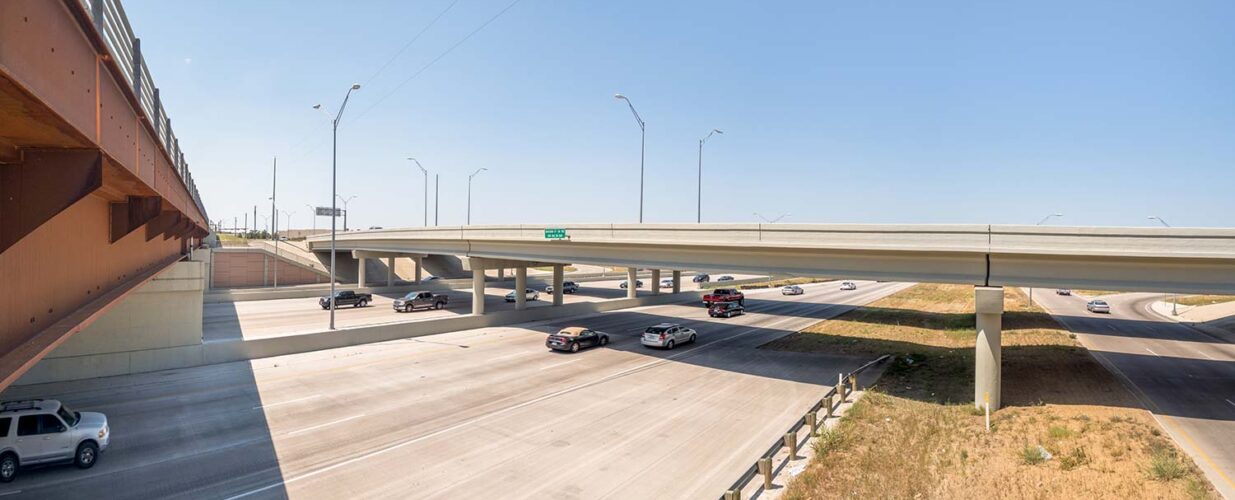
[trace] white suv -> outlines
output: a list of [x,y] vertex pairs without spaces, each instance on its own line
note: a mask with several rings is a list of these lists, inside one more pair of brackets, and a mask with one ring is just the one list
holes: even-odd
[[641,338],[642,345],[653,347],[661,347],[672,350],[678,344],[696,341],[697,335],[695,330],[670,323],[662,323],[647,328]]
[[57,400],[25,400],[0,403],[0,482],[14,481],[20,466],[61,462],[71,462],[83,469],[92,467],[101,452],[107,448],[110,436],[106,416],[100,413],[72,411]]

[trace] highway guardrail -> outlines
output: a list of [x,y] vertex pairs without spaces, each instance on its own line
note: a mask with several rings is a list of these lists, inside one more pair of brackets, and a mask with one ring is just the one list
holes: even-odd
[[[789,454],[784,458],[784,463],[794,460],[797,454],[798,434],[803,427],[809,427],[810,437],[816,437],[827,418],[832,417],[835,410],[844,403],[847,396],[856,392],[858,375],[869,368],[890,359],[890,355],[883,355],[846,374],[841,374],[838,378],[838,384],[828,389],[820,400],[813,405],[809,411],[800,418],[753,464],[721,495],[720,500],[741,500],[741,493],[756,476],[763,476],[763,490],[771,489],[773,478],[778,467],[774,467],[774,460],[782,448],[789,447]],[[819,418],[819,411],[824,411],[823,418]]]

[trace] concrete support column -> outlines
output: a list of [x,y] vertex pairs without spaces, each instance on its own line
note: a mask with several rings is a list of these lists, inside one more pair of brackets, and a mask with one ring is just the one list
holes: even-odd
[[681,292],[681,271],[675,269],[672,273],[673,284],[672,291],[675,295],[676,294]]
[[499,268],[497,273],[497,277],[499,281],[505,279],[505,268],[503,267],[504,268]]
[[472,286],[473,293],[472,302],[472,312],[475,316],[484,314],[485,308],[485,269],[479,260],[473,259],[472,262],[473,273]]
[[564,302],[564,293],[563,289],[564,285],[564,264],[553,264],[553,306],[561,306]]
[[660,295],[660,281],[661,271],[658,269],[653,269],[651,272],[651,291],[653,295]]
[[627,298],[637,298],[637,268],[631,267],[627,267]]
[[976,363],[975,378],[975,406],[983,408],[989,395],[989,407],[993,410],[1000,408],[1001,397],[1001,337],[1002,315],[1004,308],[1004,292],[1002,287],[980,287],[975,287],[976,323],[977,335],[975,359]]
[[515,268],[515,310],[521,310],[526,309],[526,294],[524,291],[527,287],[527,268],[522,266]]
[[387,266],[388,270],[387,275],[387,281],[386,286],[391,288],[394,284],[394,278],[395,258],[390,256],[387,260]]
[[362,257],[357,258],[358,264],[358,288],[362,288],[366,287],[366,259]]
[[414,276],[414,280],[416,284],[420,284],[422,281],[422,257],[416,257],[412,260],[414,260],[415,265]]

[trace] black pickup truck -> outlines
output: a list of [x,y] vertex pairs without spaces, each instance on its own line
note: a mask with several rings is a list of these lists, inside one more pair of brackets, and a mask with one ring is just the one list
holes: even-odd
[[[366,307],[372,300],[372,295],[368,293],[359,293],[349,290],[343,290],[335,292],[335,309],[345,306],[350,305],[354,307]],[[330,309],[331,296],[327,296],[319,299],[319,305],[325,310]]]
[[414,291],[407,294],[393,302],[393,309],[397,312],[411,312],[418,307],[430,309],[440,309],[445,308],[448,302],[448,296],[425,291]]

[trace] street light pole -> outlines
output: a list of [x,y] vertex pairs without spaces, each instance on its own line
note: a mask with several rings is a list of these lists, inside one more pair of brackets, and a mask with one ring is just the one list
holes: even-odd
[[766,217],[757,212],[754,212],[754,215],[760,218],[766,223],[775,223],[791,215],[790,213],[785,213],[775,218],[770,220]]
[[[1046,222],[1053,217],[1061,217],[1064,215],[1061,213],[1052,213],[1054,214],[1049,214],[1041,219],[1036,225],[1040,226]],[[1033,304],[1033,287],[1029,287],[1029,303],[1031,307]]]
[[628,105],[641,130],[641,152],[640,173],[639,196],[639,223],[643,223],[644,187],[644,170],[645,158],[646,128],[645,123],[637,112],[628,98],[619,93],[614,95],[615,99],[625,101]]
[[[336,203],[337,193],[337,127],[352,91],[360,89],[360,84],[356,83],[350,87],[336,115],[332,121],[332,199],[331,222],[331,244],[330,251],[331,255],[330,270],[330,318],[329,329],[335,330],[335,314],[336,306],[335,295],[336,281],[335,277],[336,259],[336,215],[337,207]],[[321,109],[321,104],[314,105],[314,109]]]
[[469,176],[468,180],[467,201],[467,212],[466,225],[470,226],[471,202],[471,191],[472,179],[477,175],[482,172],[488,169],[482,167],[477,170]]
[[424,176],[424,226],[427,227],[428,214],[427,209],[427,180],[428,174],[427,170],[423,167],[417,159],[409,157],[408,160],[415,162],[418,167],[422,172]]
[[[1172,316],[1178,316],[1177,309],[1177,302],[1178,294],[1172,294]],[[1170,228],[1172,226],[1159,216],[1149,216],[1148,219],[1151,220],[1156,220],[1164,226]]]
[[438,226],[439,220],[440,202],[440,174],[435,174],[435,211],[434,215],[435,227]]
[[344,230],[345,232],[349,231],[348,226],[348,219],[349,213],[348,206],[349,202],[356,198],[358,195],[353,195],[346,198],[336,194],[336,196],[343,202],[344,206],[343,214],[344,218]]
[[278,225],[277,226],[278,218],[276,206],[277,180],[277,157],[274,156],[272,168],[272,195],[270,199],[272,203],[272,216],[273,220],[272,227],[271,236],[274,240],[274,248],[275,258],[273,278],[273,287],[277,289],[278,285],[277,277],[279,264],[278,259],[279,258],[278,247],[279,240],[277,235]]
[[1168,227],[1173,227],[1165,221],[1165,220],[1158,216],[1149,216],[1148,219],[1151,220],[1155,220],[1162,224],[1164,226],[1170,228]]
[[705,137],[699,140],[698,173],[697,200],[697,223],[701,223],[701,195],[702,189],[701,185],[702,179],[702,159],[703,147],[706,141],[714,134],[723,134],[723,131],[716,129],[712,129],[712,131]]
[[312,220],[312,228],[315,233],[316,229],[316,211],[315,207],[309,204],[305,204],[306,207],[309,208],[309,212],[311,216]]

